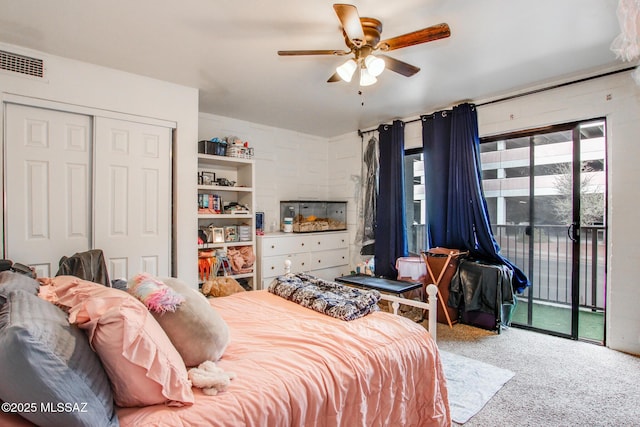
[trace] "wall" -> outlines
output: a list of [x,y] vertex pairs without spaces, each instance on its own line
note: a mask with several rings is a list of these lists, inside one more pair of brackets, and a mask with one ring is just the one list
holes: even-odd
[[[640,133],[640,89],[632,80],[629,73],[621,73],[483,106],[478,106],[479,132],[481,137],[566,122],[603,117],[607,118],[608,192],[608,210],[607,299],[606,337],[608,346],[614,349],[640,355],[640,311],[636,306],[640,300],[640,286],[637,282],[640,262],[640,229],[637,218],[640,207],[640,185],[636,184],[640,176],[638,162],[640,158],[640,146],[637,142],[637,137]],[[354,176],[360,176],[361,140],[355,132],[329,140],[329,166],[330,186],[329,197],[347,197],[355,204]],[[421,146],[421,122],[407,123],[405,134],[405,148]],[[351,210],[349,226],[354,240],[357,214]],[[352,262],[360,258],[352,248]],[[365,141],[371,137],[365,134]]]
[[[179,236],[191,236],[198,227],[193,202],[196,198],[196,188],[193,178],[193,172],[196,168],[196,152],[198,108],[198,89],[190,88],[34,51],[15,46],[0,44],[0,49],[19,54],[44,59],[46,70],[45,79],[37,79],[10,72],[0,71],[0,101],[5,101],[15,95],[60,103],[61,108],[85,108],[91,111],[99,110],[108,114],[115,112],[176,123],[175,139],[173,154],[175,169],[174,191],[175,195],[175,233]],[[176,239],[175,250],[177,255],[176,274],[189,283],[197,283],[197,270],[194,266],[197,258],[197,251],[194,239]],[[4,135],[3,126],[0,121],[0,135]],[[4,102],[0,108],[4,109]]]
[[236,119],[204,113],[199,114],[198,140],[218,137],[235,136],[249,143],[254,148],[256,163],[256,211],[265,212],[265,226],[268,233],[272,227],[279,227],[279,200],[323,200],[328,197],[327,162],[327,139],[278,128],[270,127]]

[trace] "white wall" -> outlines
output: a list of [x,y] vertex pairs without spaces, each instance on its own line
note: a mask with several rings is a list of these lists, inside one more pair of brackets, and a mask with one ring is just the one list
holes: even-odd
[[[359,255],[360,245],[356,243],[358,227],[362,220],[363,208],[359,203],[360,191],[357,187],[361,179],[363,153],[370,139],[379,137],[377,131],[364,133],[362,139],[356,131],[330,139],[329,144],[329,197],[331,199],[348,200],[348,228],[350,232],[350,261],[353,271],[357,264],[372,257]],[[405,150],[413,148],[422,147],[421,125],[419,121],[414,121],[417,117],[405,118]]]
[[216,115],[200,113],[198,136],[199,140],[217,137],[235,136],[249,143],[254,148],[256,163],[256,212],[265,212],[265,226],[268,233],[273,222],[279,227],[279,200],[325,200],[328,196],[328,176],[327,139],[323,138]]
[[350,263],[353,270],[360,261],[366,258],[359,255],[360,247],[356,244],[356,233],[358,225],[362,219],[362,207],[359,202],[360,196],[360,185],[363,150],[366,145],[368,138],[362,142],[357,133],[353,132],[339,137],[330,139],[328,143],[328,155],[329,199],[347,201],[347,226],[350,238]]
[[[638,282],[640,262],[640,226],[637,213],[640,209],[640,175],[638,163],[640,159],[640,145],[637,140],[640,133],[640,89],[632,80],[629,73],[621,73],[510,100],[478,107],[479,133],[480,137],[554,124],[603,117],[607,118],[608,190],[608,212],[607,305],[606,331],[607,345],[614,349],[640,355],[640,310],[636,306],[640,301],[640,286]],[[360,174],[360,139],[355,132],[329,140],[329,168],[330,184],[329,197],[352,197],[355,191],[351,176]],[[405,148],[421,146],[421,122],[413,122],[405,127]],[[351,210],[349,226],[354,239],[356,216]],[[352,261],[359,258],[352,247]],[[365,135],[365,141],[372,135]]]
[[[67,106],[122,113],[176,123],[176,142],[173,153],[175,164],[176,232],[179,237],[175,243],[177,257],[176,274],[189,283],[197,284],[197,248],[194,236],[197,225],[194,204],[197,192],[193,176],[196,169],[196,153],[198,110],[198,89],[185,87],[107,68],[80,62],[0,43],[0,49],[45,60],[45,79],[37,79],[10,72],[0,71],[0,102],[15,96],[58,102],[61,107]],[[4,135],[3,126],[0,121],[0,135]],[[4,114],[4,102],[1,107]]]

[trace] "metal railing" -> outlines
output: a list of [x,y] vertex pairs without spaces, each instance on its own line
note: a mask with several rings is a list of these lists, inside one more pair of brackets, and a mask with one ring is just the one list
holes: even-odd
[[[529,278],[531,286],[526,292],[533,292],[532,298],[537,301],[566,305],[571,304],[572,243],[568,235],[567,226],[537,225],[531,227],[527,225],[492,225],[494,236],[501,248],[501,254],[521,269]],[[580,306],[596,310],[603,310],[605,303],[605,293],[606,273],[605,268],[606,228],[602,226],[582,226],[580,230],[581,255],[579,260],[580,274]],[[413,225],[409,238],[409,251],[417,253],[426,248],[425,235],[425,225]]]

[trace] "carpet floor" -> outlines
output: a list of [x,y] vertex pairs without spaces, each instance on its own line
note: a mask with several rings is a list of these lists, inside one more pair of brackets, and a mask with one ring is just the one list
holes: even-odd
[[512,371],[514,375],[463,427],[569,426],[640,426],[640,358],[601,346],[514,328],[505,329],[499,334],[459,323],[452,328],[439,323],[437,333],[439,350],[470,358]]

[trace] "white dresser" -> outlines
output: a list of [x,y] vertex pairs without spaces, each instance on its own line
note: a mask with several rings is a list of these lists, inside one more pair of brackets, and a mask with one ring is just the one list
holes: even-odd
[[327,280],[332,280],[338,276],[349,274],[349,244],[348,239],[349,235],[347,231],[339,231],[335,232],[303,233],[270,233],[257,237],[258,275],[259,289],[265,289],[276,276],[283,274],[285,260],[289,259],[292,263],[291,268],[292,273],[305,272]]

